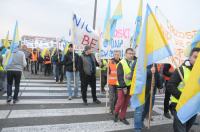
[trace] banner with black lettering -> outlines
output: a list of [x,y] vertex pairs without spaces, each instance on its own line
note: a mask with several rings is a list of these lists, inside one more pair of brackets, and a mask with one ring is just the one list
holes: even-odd
[[78,50],[83,50],[86,45],[90,45],[95,53],[96,52],[99,50],[99,46],[98,43],[99,37],[97,33],[93,29],[85,20],[76,14],[74,12],[73,16],[72,21],[73,19],[72,36],[72,41],[75,45],[75,49]]

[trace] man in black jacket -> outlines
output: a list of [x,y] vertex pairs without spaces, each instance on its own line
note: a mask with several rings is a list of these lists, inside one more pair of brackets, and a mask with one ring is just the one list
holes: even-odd
[[184,88],[184,83],[186,81],[189,79],[187,77],[189,76],[190,72],[192,69],[195,62],[200,51],[200,48],[195,48],[191,51],[189,59],[190,60],[186,60],[179,68],[184,80],[184,82],[182,80],[177,69],[175,71],[172,75],[170,80],[169,81],[167,85],[167,90],[168,88],[169,94],[170,92],[172,96],[171,99],[171,110],[174,117],[173,127],[175,132],[188,132],[192,126],[195,121],[197,115],[194,116],[189,120],[185,123],[183,125],[179,119],[178,120],[176,109],[175,109],[182,92]]
[[[67,80],[68,98],[70,100],[72,100],[72,96],[77,97],[78,97],[78,88],[79,74],[78,69],[79,71],[78,65],[79,61],[79,57],[78,54],[74,53],[74,57],[76,58],[73,58],[73,44],[70,44],[69,47],[68,51],[64,58],[63,64],[65,65],[66,76]],[[75,81],[74,93],[73,95],[71,84],[72,79],[74,82]],[[74,76],[75,74],[75,78]]]
[[[164,85],[165,87],[166,88],[167,84],[170,79],[171,75],[173,74],[174,70],[173,66],[170,64],[167,63],[163,65],[163,71]],[[169,93],[167,89],[166,89],[165,89],[165,93],[164,104],[164,116],[169,119],[171,119],[171,117],[169,113],[169,109],[170,105],[169,106],[170,98],[171,94]]]
[[117,69],[117,75],[118,83],[117,87],[118,97],[117,102],[115,106],[114,122],[117,122],[119,118],[121,122],[127,125],[129,125],[129,123],[126,119],[126,115],[127,109],[130,99],[131,96],[129,95],[130,91],[131,82],[132,78],[132,74],[131,70],[133,66],[134,63],[133,58],[134,52],[132,48],[127,48],[125,54],[125,58],[121,60],[118,64]]
[[85,46],[84,52],[80,58],[79,68],[80,72],[81,86],[81,90],[83,102],[86,105],[88,105],[87,100],[87,91],[88,83],[91,87],[93,102],[97,104],[98,104],[102,103],[97,99],[96,92],[96,66],[99,66],[94,55],[93,53],[92,55],[92,50],[90,46]]
[[62,57],[61,50],[59,50],[57,54],[56,52],[56,54],[53,58],[54,61],[56,65],[55,71],[56,75],[56,83],[58,83],[60,79],[60,83],[64,82],[63,81],[63,66],[61,60],[62,62]]

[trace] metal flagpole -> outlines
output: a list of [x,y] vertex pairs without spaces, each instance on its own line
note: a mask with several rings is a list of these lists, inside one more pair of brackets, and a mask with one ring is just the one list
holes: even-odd
[[94,11],[93,24],[93,28],[95,31],[96,23],[96,19],[97,7],[97,0],[95,0],[94,7]]

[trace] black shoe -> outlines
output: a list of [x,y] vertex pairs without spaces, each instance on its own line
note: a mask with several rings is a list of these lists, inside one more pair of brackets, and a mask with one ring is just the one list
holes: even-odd
[[7,102],[8,103],[10,103],[12,99],[12,97],[8,97]]
[[164,112],[164,116],[169,119],[171,119],[171,117],[169,113],[169,112],[165,113]]
[[126,125],[127,125],[131,124],[125,119],[120,119],[120,121]]
[[115,113],[114,116],[114,122],[118,122],[118,113]]
[[82,103],[86,106],[88,106],[88,105],[87,101],[85,101]]
[[13,102],[13,104],[15,104],[20,101],[18,99],[14,99]]
[[100,102],[97,98],[95,101],[92,101],[97,104],[101,104],[101,100]]

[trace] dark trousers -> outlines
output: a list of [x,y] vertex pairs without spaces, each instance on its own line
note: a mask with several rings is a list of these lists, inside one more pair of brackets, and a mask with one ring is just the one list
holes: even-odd
[[44,75],[46,76],[48,72],[48,75],[50,75],[51,71],[51,64],[45,64],[45,70]]
[[31,62],[31,71],[33,75],[35,71],[35,74],[37,74],[37,61],[33,61],[35,62]]
[[58,82],[60,80],[61,83],[63,80],[63,73],[64,75],[63,70],[63,66],[61,65],[56,65],[56,82]]
[[104,90],[104,88],[107,83],[107,71],[101,71],[101,90]]
[[19,87],[20,86],[21,74],[22,74],[21,71],[7,71],[7,98],[12,96],[12,89],[13,81],[15,81],[15,86],[14,95],[13,99],[15,100],[18,99]]
[[26,70],[29,71],[29,58],[26,58],[27,65],[26,66]]
[[177,112],[175,111],[173,111],[174,119],[173,125],[174,131],[175,132],[189,132],[190,129],[195,121],[195,120],[197,116],[197,115],[194,116],[189,120],[185,123],[183,125],[181,122],[178,118],[177,116]]
[[165,92],[164,105],[164,113],[168,113],[169,111],[170,106],[169,103],[171,94],[170,93],[167,89],[166,87],[167,85],[168,80],[167,82],[166,80],[165,85]]
[[110,108],[110,109],[113,114],[117,100],[117,90],[116,86],[110,85],[109,86],[109,94]]
[[88,75],[81,75],[81,88],[82,98],[84,102],[87,102],[87,89],[88,85],[90,85],[92,93],[93,101],[96,101],[97,100],[96,93],[96,75],[94,74],[90,76]]

